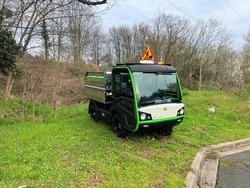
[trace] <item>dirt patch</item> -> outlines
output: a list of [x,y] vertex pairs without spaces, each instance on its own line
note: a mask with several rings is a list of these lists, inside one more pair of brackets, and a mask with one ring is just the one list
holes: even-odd
[[86,183],[86,187],[95,187],[103,183],[104,181],[97,176],[96,176],[92,178],[91,178],[87,184]]
[[152,150],[143,150],[143,158],[147,158],[154,152]]

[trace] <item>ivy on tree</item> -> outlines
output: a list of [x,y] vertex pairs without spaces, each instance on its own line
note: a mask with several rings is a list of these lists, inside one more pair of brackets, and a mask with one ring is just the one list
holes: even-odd
[[7,75],[11,72],[13,72],[16,68],[16,59],[20,53],[20,49],[21,49],[19,45],[17,45],[15,40],[13,37],[11,32],[6,30],[0,29],[0,73]]

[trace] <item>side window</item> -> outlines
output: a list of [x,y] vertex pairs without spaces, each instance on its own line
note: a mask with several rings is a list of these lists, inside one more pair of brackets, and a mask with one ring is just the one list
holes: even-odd
[[131,79],[129,73],[121,73],[121,84],[125,84],[126,86],[126,90],[123,94],[123,96],[129,97],[131,98],[133,97],[132,86]]
[[[128,97],[132,98],[133,97],[132,86],[131,79],[129,74],[127,70],[118,70],[118,69],[113,71],[113,79],[112,81],[113,85],[112,92],[113,96],[117,97],[122,96]],[[123,87],[127,88],[124,90],[122,90],[122,86]]]
[[121,90],[121,81],[120,72],[114,72],[113,75],[113,89],[112,87],[113,91],[113,95],[116,96],[120,96]]

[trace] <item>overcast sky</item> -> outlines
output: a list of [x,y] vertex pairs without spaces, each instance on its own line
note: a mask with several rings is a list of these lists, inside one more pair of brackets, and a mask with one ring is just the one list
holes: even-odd
[[207,20],[210,18],[217,18],[227,29],[232,35],[235,42],[236,47],[239,48],[242,46],[243,42],[242,36],[248,33],[250,26],[250,0],[108,0],[108,6],[112,5],[110,9],[102,16],[104,28],[107,30],[109,27],[123,25],[131,25],[135,23],[141,22],[150,22],[150,19],[155,18],[158,12],[168,14],[177,15],[188,18],[190,20]]

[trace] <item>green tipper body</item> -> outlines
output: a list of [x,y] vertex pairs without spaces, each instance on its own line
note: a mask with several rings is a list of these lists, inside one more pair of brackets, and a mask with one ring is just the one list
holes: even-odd
[[109,94],[111,97],[111,72],[87,72],[85,76],[85,84],[84,93],[87,98],[92,99],[101,103],[105,103],[109,102]]

